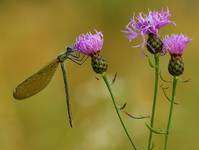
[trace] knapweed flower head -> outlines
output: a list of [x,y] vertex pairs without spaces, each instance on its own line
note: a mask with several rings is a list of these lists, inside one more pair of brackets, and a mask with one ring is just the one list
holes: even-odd
[[172,24],[175,25],[175,23],[169,20],[170,15],[171,17],[168,7],[165,12],[163,8],[160,12],[156,11],[149,11],[147,15],[143,13],[139,13],[137,16],[133,16],[128,24],[125,29],[121,32],[125,32],[123,33],[127,34],[128,40],[131,41],[136,38],[140,36],[141,36],[143,40],[142,44],[136,46],[134,47],[138,47],[140,46],[144,47],[146,44],[145,36],[149,34],[152,34],[158,36],[160,35],[158,33],[160,28],[168,24]]
[[191,40],[191,39],[187,37],[182,34],[172,34],[171,36],[167,36],[169,35],[165,36],[165,38],[163,40],[164,50],[167,50],[170,54],[171,55],[181,56],[183,53],[183,52],[187,45]]
[[187,37],[182,34],[173,34],[170,36],[166,36],[163,41],[164,48],[162,48],[166,50],[170,53],[171,57],[169,62],[168,69],[169,73],[174,76],[178,76],[182,74],[184,71],[184,62],[182,56],[183,52],[187,45],[191,40],[191,39]]
[[77,37],[73,47],[73,49],[79,51],[79,52],[84,54],[87,55],[91,55],[97,53],[102,49],[103,45],[103,35],[102,33],[97,31],[96,29],[94,34],[91,33],[91,32],[84,34],[82,34]]

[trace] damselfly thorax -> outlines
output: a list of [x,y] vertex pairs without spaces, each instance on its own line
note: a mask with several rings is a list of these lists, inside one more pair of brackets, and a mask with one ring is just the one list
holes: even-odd
[[25,80],[16,87],[13,93],[13,97],[18,100],[22,100],[32,96],[38,93],[44,89],[50,82],[54,74],[57,69],[59,64],[61,65],[61,68],[63,76],[65,91],[66,101],[68,114],[70,126],[72,127],[72,123],[70,107],[70,103],[69,96],[67,79],[66,70],[64,63],[65,60],[68,59],[74,62],[79,65],[81,65],[87,60],[88,56],[80,54],[78,51],[76,51],[69,47],[67,47],[65,52],[64,52],[57,56],[57,58],[53,60],[34,74]]

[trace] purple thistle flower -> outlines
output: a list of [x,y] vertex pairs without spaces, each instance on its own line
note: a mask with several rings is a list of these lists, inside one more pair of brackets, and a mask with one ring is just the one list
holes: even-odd
[[97,33],[93,34],[91,32],[84,34],[79,35],[76,39],[76,42],[74,44],[73,49],[78,51],[86,55],[91,55],[97,53],[102,49],[103,43],[103,35],[102,33],[97,31],[97,30],[94,31]]
[[128,24],[125,29],[125,30],[121,31],[126,34],[127,34],[128,40],[131,41],[139,36],[141,36],[143,40],[144,41],[140,44],[133,47],[144,47],[146,44],[145,35],[152,34],[158,36],[159,36],[158,32],[160,28],[168,24],[172,24],[175,25],[175,23],[169,20],[170,15],[168,7],[165,12],[162,8],[162,10],[161,12],[155,11],[149,11],[148,15],[141,13],[140,13],[136,16],[137,17],[133,16]]
[[191,40],[191,39],[187,37],[182,34],[173,34],[170,36],[167,35],[167,37],[166,35],[163,41],[164,48],[162,48],[166,51],[167,50],[170,54],[171,55],[180,56],[182,55],[184,50],[186,46]]

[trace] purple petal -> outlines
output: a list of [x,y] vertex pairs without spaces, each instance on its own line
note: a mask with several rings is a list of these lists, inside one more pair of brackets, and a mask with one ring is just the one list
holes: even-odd
[[126,34],[129,41],[131,41],[139,36],[141,36],[143,40],[142,44],[136,46],[142,46],[143,48],[143,44],[146,44],[145,39],[145,35],[151,33],[157,35],[158,35],[159,29],[168,24],[172,24],[175,25],[175,23],[169,20],[170,15],[168,7],[165,12],[163,9],[160,12],[156,11],[149,11],[147,15],[143,14],[144,13],[140,13],[136,16],[133,16],[130,20],[130,21],[126,27],[122,32]]
[[168,51],[170,54],[171,55],[182,55],[184,51],[184,50],[189,42],[191,41],[191,39],[187,37],[182,34],[173,34],[170,36],[167,35],[167,37],[166,35],[163,41],[164,47],[163,49]]
[[102,33],[97,31],[97,30],[94,31],[97,33],[93,34],[89,32],[89,33],[79,35],[76,39],[76,41],[73,46],[74,50],[76,50],[82,53],[87,55],[91,55],[91,54],[99,52],[101,50],[103,46],[103,35]]

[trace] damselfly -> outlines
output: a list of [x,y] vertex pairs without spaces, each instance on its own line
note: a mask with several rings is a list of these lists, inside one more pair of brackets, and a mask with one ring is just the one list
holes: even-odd
[[67,47],[65,52],[57,56],[57,58],[53,60],[48,64],[37,72],[25,80],[16,87],[13,93],[13,97],[18,100],[22,100],[32,96],[38,93],[44,89],[49,83],[54,75],[54,74],[57,69],[59,64],[61,65],[61,68],[63,76],[65,90],[66,102],[67,106],[67,110],[69,121],[70,126],[72,127],[72,120],[71,116],[70,103],[69,96],[67,79],[66,70],[64,63],[65,60],[68,59],[74,62],[79,65],[81,65],[87,60],[88,56],[83,55],[69,47]]

